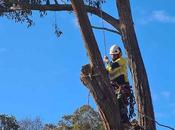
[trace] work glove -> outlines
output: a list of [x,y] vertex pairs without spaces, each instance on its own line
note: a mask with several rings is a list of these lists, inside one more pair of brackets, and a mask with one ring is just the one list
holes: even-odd
[[108,64],[110,62],[108,57],[106,56],[104,56],[103,61]]

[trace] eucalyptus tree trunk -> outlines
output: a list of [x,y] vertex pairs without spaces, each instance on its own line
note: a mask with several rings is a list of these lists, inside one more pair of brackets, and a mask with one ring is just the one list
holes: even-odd
[[[136,98],[136,102],[137,102],[139,121],[140,125],[144,127],[145,129],[146,130],[155,130],[156,128],[154,120],[155,120],[153,107],[150,89],[149,86],[147,75],[145,68],[140,51],[135,31],[134,29],[132,16],[131,11],[130,4],[129,0],[116,0],[117,8],[118,8],[120,25],[120,30],[122,35],[122,39],[125,47],[128,58],[131,71],[134,82],[134,87]],[[152,120],[151,120],[147,118],[144,116],[142,115],[145,115],[151,118]],[[139,113],[143,113],[141,114],[139,114]]]
[[123,130],[121,123],[121,119],[120,116],[118,103],[115,97],[115,94],[111,91],[110,87],[110,83],[108,77],[107,78],[107,73],[105,69],[97,43],[91,27],[90,21],[89,21],[86,10],[84,5],[83,0],[71,0],[72,6],[75,13],[77,17],[86,48],[89,56],[90,61],[90,65],[87,65],[83,67],[81,77],[82,82],[89,88],[94,98],[96,103],[99,108],[100,114],[102,118],[103,123],[105,127],[105,130]]

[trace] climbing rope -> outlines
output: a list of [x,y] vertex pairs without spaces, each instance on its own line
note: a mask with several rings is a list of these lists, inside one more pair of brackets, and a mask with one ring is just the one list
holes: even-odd
[[87,101],[87,105],[90,106],[90,102],[89,104],[90,100],[90,91],[88,92]]
[[[130,114],[131,118],[132,118],[134,114],[134,110],[133,112],[132,109],[136,110],[139,114],[150,120],[154,122],[159,126],[170,129],[171,130],[175,130],[175,128],[171,127],[167,125],[162,124],[148,116],[144,114],[137,109],[136,108],[132,108],[131,110],[132,112]],[[98,74],[92,75],[88,74],[90,75],[87,75],[82,77],[87,77],[91,78],[93,76],[100,76]],[[90,90],[87,97],[87,104],[89,105],[90,94]],[[131,98],[132,101],[130,102],[134,103],[132,105],[136,104],[135,103],[135,101],[134,97],[132,97]],[[132,91],[132,96],[133,96],[133,92]]]
[[154,122],[159,126],[173,130],[175,130],[175,128],[171,127],[167,125],[162,124],[148,116],[142,113],[137,109],[135,108],[136,111],[141,115]]
[[105,30],[104,29],[105,27],[103,18],[102,5],[100,3],[100,9],[101,21],[103,29],[102,30],[103,39],[104,49],[105,55],[107,55],[107,51],[106,38]]

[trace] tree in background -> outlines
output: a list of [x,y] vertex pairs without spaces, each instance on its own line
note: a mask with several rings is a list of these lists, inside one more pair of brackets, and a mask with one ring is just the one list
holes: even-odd
[[0,116],[0,129],[3,130],[18,130],[19,126],[15,117],[14,116],[10,116],[3,114],[1,115]]
[[37,117],[33,120],[29,118],[28,118],[21,120],[18,122],[19,128],[18,130],[43,130],[43,124],[40,118],[38,117]]
[[49,123],[50,124],[45,124],[43,130],[56,130],[57,128],[57,126],[53,124]]
[[99,112],[93,111],[95,110],[88,105],[85,105],[79,108],[71,115],[67,115],[62,117],[62,121],[61,119],[59,122],[56,130],[104,130],[102,122],[100,117],[98,113]]
[[18,122],[14,116],[0,115],[0,130],[104,130],[102,122],[100,117],[97,111],[96,111],[91,107],[89,105],[85,105],[75,110],[76,111],[72,114],[70,115],[64,115],[57,125],[53,124],[44,124],[40,118],[38,117],[37,117],[34,119],[26,118],[19,121]]

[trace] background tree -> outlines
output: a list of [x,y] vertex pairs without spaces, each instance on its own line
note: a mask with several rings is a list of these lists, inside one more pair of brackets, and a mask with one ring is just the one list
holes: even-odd
[[38,117],[37,117],[33,120],[29,118],[24,119],[18,122],[19,126],[20,126],[18,130],[43,130],[43,124],[40,118]]
[[56,130],[57,128],[57,126],[53,124],[49,123],[50,124],[45,124],[43,130]]
[[104,130],[102,121],[98,112],[94,110],[91,106],[87,105],[85,105],[78,108],[76,109],[74,113],[69,115],[65,115],[59,120],[57,124],[53,124],[51,123],[47,124],[47,122],[45,125],[39,117],[34,118],[36,119],[27,118],[17,121],[15,117],[13,116],[4,115],[0,115],[0,129],[5,130]]
[[99,112],[94,111],[94,109],[88,105],[85,105],[79,108],[71,115],[67,115],[63,116],[61,120],[60,120],[56,129],[57,130],[64,130],[62,129],[69,130],[104,130],[102,122],[100,117],[98,113]]
[[14,116],[10,116],[3,114],[1,115],[0,116],[0,129],[3,130],[18,130],[19,126],[15,117]]

